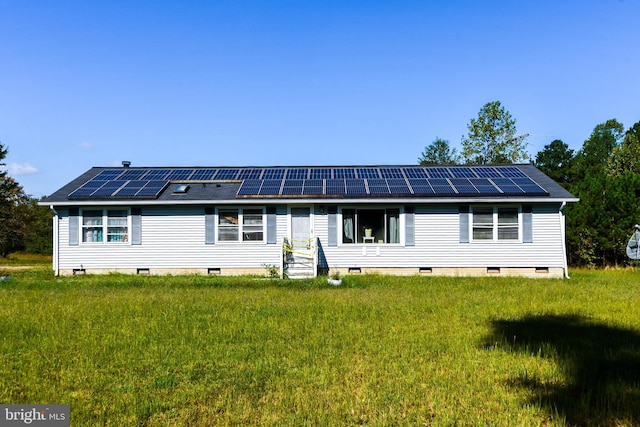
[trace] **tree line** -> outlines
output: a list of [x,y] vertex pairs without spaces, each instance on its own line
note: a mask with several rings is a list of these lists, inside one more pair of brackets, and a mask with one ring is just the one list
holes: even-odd
[[566,207],[567,245],[569,264],[576,266],[597,266],[601,267],[624,265],[634,262],[627,259],[625,248],[636,223],[640,223],[640,121],[627,129],[614,118],[597,125],[580,150],[574,151],[560,139],[553,140],[532,158],[527,151],[526,134],[518,135],[516,129],[516,121],[498,100],[484,104],[477,116],[468,123],[468,134],[461,139],[461,153],[451,147],[449,141],[437,138],[425,148],[418,159],[419,164],[504,164],[529,161],[581,200]]
[[[461,138],[461,151],[451,147],[449,141],[437,138],[423,150],[418,160],[419,164],[505,164],[529,161],[581,200],[566,207],[567,245],[569,264],[576,266],[612,266],[629,264],[624,251],[635,224],[640,222],[640,121],[626,130],[615,118],[597,125],[580,150],[574,151],[559,138],[552,141],[532,158],[527,151],[526,134],[517,134],[515,120],[498,100],[485,104],[480,110],[477,117],[470,120],[467,135]],[[52,250],[52,214],[48,208],[38,205],[38,200],[25,194],[21,186],[0,167],[0,256],[4,257],[15,251],[50,254]],[[0,166],[8,153],[7,149],[0,143]]]
[[38,205],[38,200],[25,194],[23,189],[16,180],[9,176],[2,162],[6,158],[8,151],[0,142],[0,257],[7,257],[11,252],[22,251],[32,253],[51,254],[53,249],[52,240],[53,235],[52,228],[52,214],[48,208]]

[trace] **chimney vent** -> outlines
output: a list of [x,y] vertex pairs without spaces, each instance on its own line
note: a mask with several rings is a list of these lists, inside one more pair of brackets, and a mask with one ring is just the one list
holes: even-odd
[[125,169],[126,168],[130,167],[131,163],[130,161],[122,161],[122,165]]

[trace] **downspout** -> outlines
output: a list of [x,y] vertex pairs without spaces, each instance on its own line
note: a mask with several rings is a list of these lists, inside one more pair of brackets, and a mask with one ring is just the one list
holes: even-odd
[[561,206],[559,210],[559,216],[561,232],[561,238],[563,254],[563,263],[564,275],[566,279],[570,279],[568,272],[567,250],[566,245],[565,216],[564,209],[566,206],[566,201],[563,201]]
[[53,248],[52,261],[54,273],[55,277],[59,275],[59,214],[51,204],[50,208],[54,215],[52,219],[53,223]]

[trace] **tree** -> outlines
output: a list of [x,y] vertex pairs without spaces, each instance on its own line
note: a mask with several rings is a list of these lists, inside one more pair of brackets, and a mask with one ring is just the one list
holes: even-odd
[[[24,216],[20,214],[19,210],[27,201],[21,186],[12,178],[8,175],[7,171],[3,170],[0,173],[0,256],[5,257],[12,251],[21,247],[25,224],[24,221]],[[6,158],[8,151],[0,142],[0,162]]]
[[477,119],[471,119],[468,128],[468,136],[462,138],[462,156],[467,164],[489,164],[514,163],[527,160],[529,156],[526,150],[527,143],[525,141],[527,135],[516,136],[515,120],[508,111],[506,111],[499,101],[493,101],[484,105],[479,112]]
[[614,147],[607,162],[607,173],[615,177],[618,177],[626,172],[630,172],[640,174],[640,122],[636,122],[625,134],[621,144]]
[[[570,174],[571,183],[569,190],[580,199],[580,203],[567,207],[567,240],[571,262],[575,264],[606,266],[626,263],[625,248],[629,233],[640,216],[640,174],[625,167],[614,168],[615,173],[610,173],[611,164],[621,165],[627,160],[613,161],[619,151],[623,149],[620,143],[624,135],[622,124],[613,119],[595,127],[590,137],[586,140],[574,159]],[[628,133],[629,139],[625,139],[631,150],[634,146],[633,131]]]
[[615,147],[619,146],[624,135],[624,126],[615,119],[611,119],[596,126],[588,139],[584,142],[583,146],[576,155],[571,178],[572,182],[578,182],[584,179],[588,175],[605,173],[608,161]]
[[561,140],[557,139],[545,146],[536,156],[535,161],[535,166],[558,183],[566,187],[569,183],[569,178],[572,161],[574,157],[574,150],[569,149],[568,145]]
[[25,224],[23,239],[24,248],[22,248],[26,253],[51,254],[53,250],[53,242],[51,237],[53,233],[52,212],[48,207],[38,205],[38,200],[34,198],[29,198],[26,204],[21,205],[21,209]]
[[437,137],[430,145],[425,148],[418,160],[419,164],[424,165],[440,165],[457,164],[461,160],[455,148],[450,148],[449,141]]

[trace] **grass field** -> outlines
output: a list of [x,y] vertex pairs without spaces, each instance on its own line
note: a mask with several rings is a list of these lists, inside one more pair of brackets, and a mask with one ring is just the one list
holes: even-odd
[[292,281],[213,277],[84,276],[56,278],[45,267],[11,272],[11,280],[0,283],[0,403],[70,403],[72,426],[78,426],[335,425],[532,426],[592,425],[619,426],[640,424],[640,270],[573,272],[571,280],[488,278],[392,277],[371,275],[347,276],[342,287],[330,287],[324,279]]

